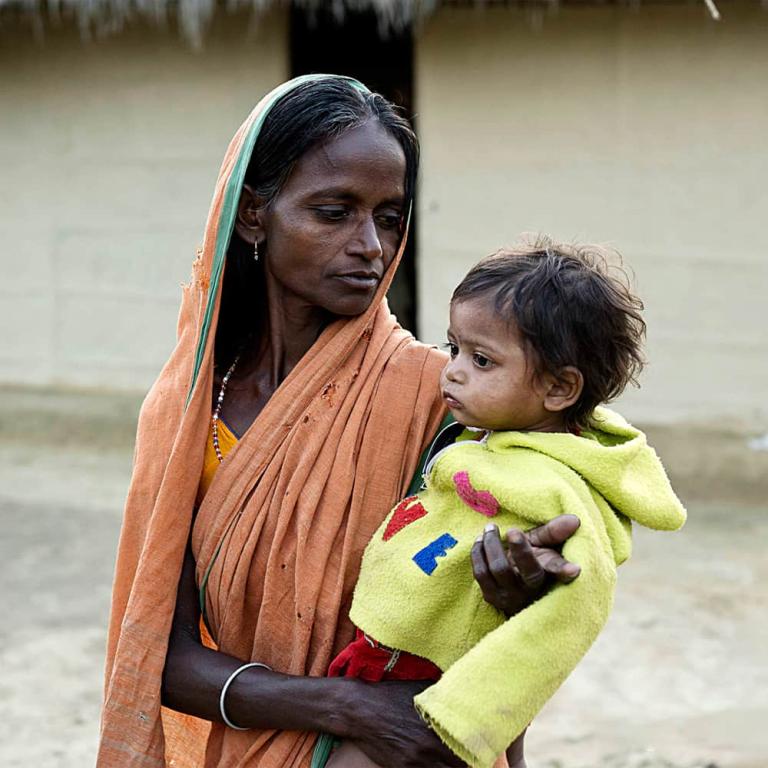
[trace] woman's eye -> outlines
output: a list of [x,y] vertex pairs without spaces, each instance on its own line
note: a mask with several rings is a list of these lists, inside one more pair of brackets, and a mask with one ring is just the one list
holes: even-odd
[[393,212],[391,213],[383,213],[376,216],[377,223],[382,227],[389,229],[396,229],[400,227],[402,222],[402,216],[398,213]]
[[492,363],[490,359],[479,353],[475,353],[473,356],[473,361],[476,366],[480,368],[485,368],[489,367]]
[[330,221],[340,221],[347,217],[349,213],[347,208],[339,206],[321,206],[314,209],[317,215],[318,215],[325,220]]

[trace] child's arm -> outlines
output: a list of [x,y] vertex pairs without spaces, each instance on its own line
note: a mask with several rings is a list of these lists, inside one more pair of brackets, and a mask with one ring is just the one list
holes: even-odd
[[581,575],[570,585],[561,585],[486,636],[444,673],[442,679],[414,699],[419,712],[450,748],[471,766],[490,768],[494,761],[527,726],[584,655],[606,622],[612,605],[615,582],[615,562],[597,510],[575,510],[582,522],[580,529],[565,545],[563,553],[567,559],[581,566]]

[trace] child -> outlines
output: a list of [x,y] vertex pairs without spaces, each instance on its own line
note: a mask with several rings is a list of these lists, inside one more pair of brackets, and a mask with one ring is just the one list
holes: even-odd
[[[447,363],[441,381],[443,399],[462,430],[458,438],[429,458],[423,490],[397,504],[366,548],[350,614],[359,635],[335,660],[328,674],[355,676],[365,680],[400,679],[437,680],[413,700],[420,714],[455,754],[472,766],[490,767],[539,711],[586,652],[607,620],[613,599],[616,567],[631,555],[631,520],[658,530],[677,530],[686,518],[657,457],[638,430],[600,404],[617,397],[642,368],[641,347],[645,326],[640,316],[641,303],[609,270],[598,247],[564,246],[542,238],[533,245],[500,251],[477,264],[457,287],[451,300]],[[582,525],[564,547],[564,556],[581,566],[581,575],[570,585],[560,585],[510,619],[484,601],[469,564],[472,545],[486,524],[529,529],[564,513],[577,514]],[[329,758],[332,768],[375,765],[349,741]]]

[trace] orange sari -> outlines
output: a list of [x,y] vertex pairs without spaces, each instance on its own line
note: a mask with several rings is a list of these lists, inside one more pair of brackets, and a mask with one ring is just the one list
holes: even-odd
[[309,766],[315,734],[271,730],[239,732],[164,709],[160,703],[160,687],[182,561],[190,535],[200,584],[208,570],[205,599],[207,621],[221,650],[244,660],[261,660],[282,673],[323,676],[331,659],[354,634],[346,615],[364,546],[392,505],[405,493],[420,455],[444,415],[436,385],[445,357],[401,329],[386,305],[385,294],[402,254],[402,246],[366,313],[332,323],[286,379],[217,472],[191,526],[210,422],[214,343],[222,274],[244,172],[265,115],[277,98],[305,78],[297,78],[265,96],[233,138],[224,160],[208,218],[202,251],[194,266],[192,283],[184,287],[176,348],[144,402],[139,421],[133,476],[126,505],[115,576],[107,655],[105,696],[98,767],[121,766],[252,766],[281,768]]

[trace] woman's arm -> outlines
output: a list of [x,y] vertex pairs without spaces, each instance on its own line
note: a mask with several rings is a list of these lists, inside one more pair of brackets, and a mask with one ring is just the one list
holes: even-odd
[[[355,740],[372,759],[392,767],[430,765],[440,768],[462,765],[415,713],[413,697],[428,685],[424,683],[383,683],[372,685],[345,678],[314,678],[285,675],[258,668],[244,670],[228,688],[225,711],[232,722],[244,727],[325,732]],[[524,535],[522,542],[512,535],[509,548],[505,550],[496,528],[486,531],[472,552],[473,568],[486,600],[511,616],[550,589],[552,581],[570,581],[578,575],[578,568],[564,560],[557,551],[579,526],[577,517],[562,516]],[[220,723],[219,696],[225,681],[244,661],[202,646],[199,630],[200,616],[193,555],[188,550],[181,574],[162,683],[162,703],[172,709]]]
[[[187,551],[179,583],[176,605],[162,682],[162,703],[175,710],[220,723],[219,698],[222,687],[231,674],[246,662],[203,646],[199,630],[200,615],[195,576],[195,565],[192,553]],[[226,700],[226,712],[232,721],[245,727],[317,730],[325,728],[334,705],[332,691],[325,691],[321,697],[311,690],[312,679],[277,674],[261,668],[251,668],[241,673],[228,689]],[[301,700],[305,706],[295,707],[296,700]]]
[[[242,672],[230,686],[226,696],[226,713],[231,721],[243,727],[327,732],[343,738],[354,739],[367,754],[375,760],[392,768],[427,765],[437,768],[450,768],[463,765],[421,720],[413,706],[413,697],[429,683],[383,683],[372,685],[352,679],[338,678],[315,678],[286,675],[259,668],[251,668]],[[172,709],[220,723],[219,698],[222,687],[230,675],[245,662],[203,646],[199,634],[199,610],[196,591],[194,558],[188,551],[182,571],[163,678],[162,703]]]
[[527,768],[524,753],[524,738],[527,730],[526,728],[506,750],[506,756],[509,768]]

